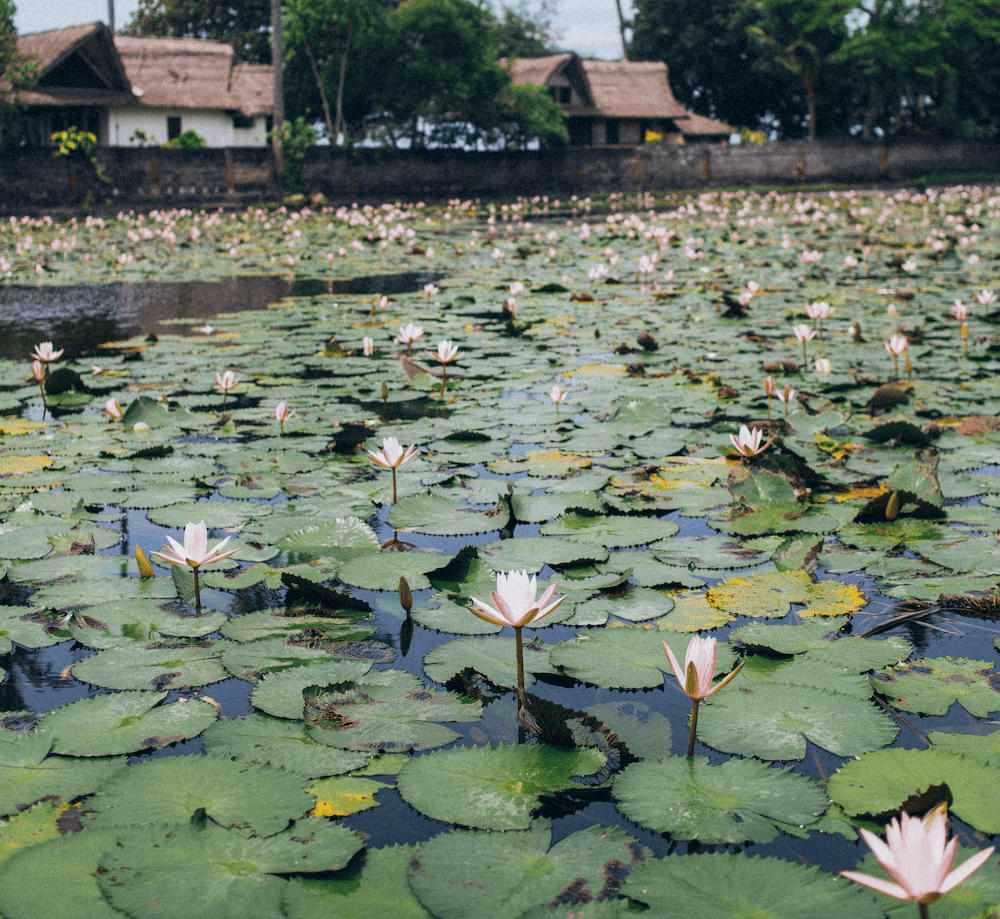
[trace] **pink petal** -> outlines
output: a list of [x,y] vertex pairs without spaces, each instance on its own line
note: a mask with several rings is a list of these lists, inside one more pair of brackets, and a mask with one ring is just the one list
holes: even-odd
[[891,897],[902,900],[911,900],[910,895],[899,885],[889,881],[859,872],[849,871],[841,871],[841,876],[861,885],[868,887]]
[[940,888],[942,894],[949,892],[965,880],[987,861],[994,854],[995,848],[991,847],[974,855],[948,874]]
[[685,687],[686,682],[684,674],[677,659],[666,641],[663,641],[663,647],[676,679],[682,691]]

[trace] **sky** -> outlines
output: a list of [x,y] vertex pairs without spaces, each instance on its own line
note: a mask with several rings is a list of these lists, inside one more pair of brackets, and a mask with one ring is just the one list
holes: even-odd
[[[606,57],[621,57],[621,48],[614,0],[558,0],[557,29],[560,35],[560,46],[577,51],[583,56]],[[16,0],[17,9],[16,24],[19,32],[29,32],[106,19],[109,0]],[[116,15],[119,26],[127,22],[137,5],[137,0],[116,0]],[[631,9],[631,0],[625,0],[626,15]]]

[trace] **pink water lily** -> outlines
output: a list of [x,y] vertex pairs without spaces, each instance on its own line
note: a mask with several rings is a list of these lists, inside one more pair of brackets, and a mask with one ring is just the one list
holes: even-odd
[[32,361],[32,375],[34,380],[38,383],[42,383],[45,375],[45,369],[43,363],[37,359]]
[[759,428],[749,428],[745,425],[741,425],[738,435],[730,435],[730,440],[735,450],[743,457],[749,459],[763,452],[770,446],[770,442],[764,444],[763,440],[764,432]]
[[927,905],[949,893],[981,867],[995,852],[993,847],[978,852],[957,868],[953,868],[958,846],[957,836],[947,842],[948,822],[946,805],[940,805],[921,818],[902,813],[887,824],[885,843],[873,833],[863,829],[859,830],[862,837],[889,876],[889,880],[854,871],[841,871],[842,876],[893,898],[919,904],[921,916],[927,916]]
[[429,356],[438,362],[444,365],[455,362],[461,357],[461,353],[456,345],[448,339],[443,339],[439,342],[436,350],[427,352]]
[[887,353],[892,356],[894,365],[894,376],[898,378],[899,364],[899,358],[907,352],[909,348],[909,343],[907,337],[898,333],[890,336],[884,343],[884,347]]
[[400,467],[414,458],[419,452],[418,448],[411,446],[403,449],[395,437],[384,437],[382,449],[378,451],[367,450],[368,456],[375,465],[391,471],[392,477],[393,502],[397,502],[397,471]]
[[114,398],[107,400],[103,407],[103,412],[107,415],[114,421],[118,422],[122,421],[124,413],[121,407]]
[[996,300],[996,293],[991,289],[986,289],[984,288],[976,293],[976,301],[982,306],[991,306]]
[[42,342],[36,345],[31,355],[33,359],[37,360],[44,364],[52,363],[58,361],[64,353],[64,349],[54,350],[52,342]]
[[717,683],[713,683],[717,660],[717,641],[713,638],[705,638],[695,635],[690,639],[686,651],[683,669],[667,642],[663,642],[664,651],[680,688],[692,701],[691,729],[689,735],[687,755],[692,757],[697,730],[698,707],[701,701],[721,690],[735,679],[741,668],[742,664]]
[[365,357],[371,357],[374,353],[374,341],[372,337],[364,335],[362,343],[362,352]]
[[565,401],[568,395],[567,391],[563,389],[558,385],[553,385],[549,393],[550,400],[554,403],[557,408]]
[[183,544],[167,536],[169,546],[151,553],[153,557],[157,558],[168,564],[191,570],[194,578],[194,588],[197,614],[201,614],[202,608],[200,592],[199,568],[224,560],[234,555],[237,549],[225,549],[231,537],[226,537],[209,550],[208,543],[208,529],[203,521],[198,523],[188,523],[185,528]]
[[424,334],[423,328],[413,323],[409,323],[400,327],[399,333],[397,339],[398,342],[407,346],[407,350],[411,349],[413,344],[423,338]]
[[960,300],[955,300],[950,311],[953,318],[960,322],[966,322],[969,316],[969,308]]
[[806,364],[808,360],[807,349],[808,342],[815,338],[817,334],[816,330],[804,323],[800,323],[793,326],[793,333],[795,337],[799,342],[802,348],[803,360],[803,364]]
[[231,370],[226,370],[223,374],[216,373],[215,380],[215,384],[218,389],[224,393],[228,393],[234,389],[239,385],[240,377],[237,373]]
[[823,302],[814,302],[806,306],[806,313],[809,318],[815,321],[822,321],[829,318],[833,310],[829,303]]

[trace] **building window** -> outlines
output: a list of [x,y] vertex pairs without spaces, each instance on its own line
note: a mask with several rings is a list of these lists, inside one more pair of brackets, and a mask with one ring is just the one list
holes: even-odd
[[572,91],[570,87],[558,87],[558,101],[560,104],[569,105],[572,100]]
[[615,145],[619,144],[619,122],[615,120],[606,120],[606,143],[609,145]]
[[178,138],[182,132],[182,120],[180,116],[168,116],[167,121],[167,138],[169,142]]
[[232,121],[234,129],[252,129],[255,124],[255,118],[238,113],[233,115]]

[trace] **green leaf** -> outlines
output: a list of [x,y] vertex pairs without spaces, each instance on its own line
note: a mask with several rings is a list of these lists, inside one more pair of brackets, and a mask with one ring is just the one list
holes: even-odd
[[565,624],[593,626],[605,624],[611,616],[631,622],[640,622],[661,617],[671,612],[674,607],[674,600],[665,594],[648,588],[634,588],[620,592],[603,595],[576,605],[571,618]]
[[838,634],[836,625],[816,620],[793,625],[769,625],[753,623],[736,630],[729,635],[732,641],[753,648],[767,648],[784,655],[807,654],[810,659],[819,659],[832,665],[851,669],[859,673],[897,663],[908,657],[913,647],[909,641],[899,636],[890,636],[884,639],[866,639]]
[[217,705],[206,701],[182,699],[167,705],[160,705],[168,693],[140,692],[121,692],[87,698],[52,711],[42,719],[41,728],[53,737],[52,752],[59,754],[78,756],[100,756],[131,753],[146,749],[157,749],[198,735],[216,720]]
[[695,840],[705,844],[754,842],[767,843],[772,841],[786,823],[798,828],[814,822],[826,809],[827,799],[820,787],[810,780],[789,770],[780,770],[755,761],[732,759],[712,767],[707,757],[671,757],[663,760],[633,763],[615,777],[612,792],[618,808],[631,820],[674,839]]
[[963,755],[986,765],[1000,768],[1000,730],[993,730],[987,734],[933,731],[928,734],[928,739],[934,748]]
[[956,816],[985,833],[992,834],[1000,833],[1000,813],[996,806],[996,790],[1000,785],[1000,770],[972,759],[940,749],[933,748],[929,750],[891,749],[870,753],[841,767],[829,780],[828,789],[831,799],[852,816],[867,814],[874,816],[893,814],[911,797],[926,794],[930,788],[947,787],[951,796],[951,809]]
[[[516,644],[513,638],[460,638],[439,645],[424,658],[424,671],[430,679],[443,684],[466,668],[472,669],[498,687],[512,687],[516,686]],[[533,674],[553,672],[547,647],[527,642],[524,648],[525,688],[534,684]]]
[[601,703],[587,707],[586,712],[604,724],[625,745],[632,756],[643,759],[659,759],[669,757],[672,748],[671,741],[672,734],[670,721],[661,713],[640,702],[627,700],[618,702]]
[[[688,642],[687,636],[659,632],[637,627],[624,627],[600,630],[554,646],[550,655],[551,663],[579,681],[612,688],[637,689],[661,687],[665,673],[670,673],[670,665],[663,648],[663,641],[667,641],[675,655],[683,660]],[[721,675],[730,669],[734,661],[734,657],[727,643],[718,644],[717,672]]]
[[369,672],[372,666],[370,662],[353,660],[331,660],[324,657],[315,659],[308,663],[265,675],[252,691],[251,702],[257,708],[275,717],[296,720],[303,718],[303,691],[311,686],[322,686],[359,679]]
[[418,847],[411,845],[395,845],[366,851],[362,865],[354,862],[344,871],[335,876],[320,879],[315,877],[293,878],[285,889],[284,912],[289,919],[369,919],[380,914],[398,919],[430,919],[430,915],[414,897],[407,880],[409,865]]
[[287,832],[263,840],[211,825],[167,828],[113,849],[102,858],[99,872],[101,889],[112,905],[132,916],[165,917],[185,916],[191,919],[244,919],[248,916],[281,919],[285,880],[275,876],[296,872],[334,871],[343,868],[364,845],[360,837],[343,827],[322,820],[304,820]]
[[73,666],[72,673],[78,679],[96,686],[122,690],[137,689],[158,690],[202,686],[225,679],[228,675],[221,662],[224,642],[208,642],[200,645],[166,645],[162,644],[140,647],[113,648],[84,659]]
[[231,761],[223,758],[183,756],[151,759],[122,771],[112,783],[105,784],[90,803],[95,815],[95,825],[101,828],[178,824],[186,824],[202,812],[218,825],[267,836],[280,832],[311,808],[313,801],[302,789],[302,777],[271,767]]
[[399,792],[405,800],[420,812],[431,818],[468,827],[501,830],[527,829],[532,812],[539,806],[539,795],[572,787],[574,776],[590,775],[603,767],[605,757],[595,749],[567,750],[547,746],[501,745],[494,747],[466,747],[432,753],[412,759],[401,770],[398,781]]
[[638,867],[626,880],[621,893],[649,907],[651,916],[696,916],[703,919],[814,919],[819,916],[850,916],[854,919],[883,919],[882,904],[844,880],[825,873],[813,866],[800,865],[774,858],[758,858],[718,853],[667,857]]
[[644,545],[673,536],[679,529],[674,522],[653,517],[613,515],[588,515],[571,513],[542,527],[541,532],[545,535],[563,536],[588,543],[594,543],[609,549]]
[[865,700],[853,696],[812,687],[749,680],[741,674],[731,685],[702,705],[698,739],[719,750],[769,760],[796,760],[805,757],[807,740],[839,756],[856,756],[889,744],[899,731],[892,719]]
[[395,530],[413,531],[431,535],[455,536],[481,534],[505,528],[510,522],[506,502],[499,503],[497,512],[478,512],[467,509],[462,501],[451,500],[435,494],[407,496],[394,505],[389,516],[389,522]]
[[309,525],[289,532],[276,541],[277,547],[288,553],[292,561],[323,556],[332,556],[343,560],[379,550],[379,542],[373,530],[359,518],[348,516]]
[[566,539],[542,537],[522,537],[513,539],[506,539],[479,547],[480,558],[494,571],[526,570],[530,573],[537,573],[547,565],[564,565],[585,561],[605,561],[609,554],[602,546],[583,544]]
[[444,567],[452,557],[444,553],[418,549],[404,552],[383,551],[378,553],[368,554],[347,561],[339,570],[337,576],[343,583],[359,588],[384,591],[397,590],[400,577],[406,577],[412,590],[424,589],[431,586],[427,573]]
[[450,743],[458,737],[456,732],[445,726],[444,722],[472,722],[481,717],[481,703],[452,693],[429,691],[418,678],[404,671],[378,671],[358,680],[325,687],[318,686],[306,692],[305,719],[311,729],[311,736],[325,744],[344,749],[377,752],[398,752],[429,749]]
[[550,848],[550,828],[541,821],[527,831],[501,834],[459,830],[446,833],[420,845],[410,867],[410,887],[431,914],[442,919],[463,919],[471,915],[491,919],[524,916],[529,911],[555,905],[573,915],[577,908],[596,900],[614,899],[623,876],[646,859],[648,853],[619,829],[593,826],[569,835]]
[[958,657],[938,657],[908,661],[872,676],[872,681],[878,693],[890,699],[894,708],[931,715],[945,715],[953,703],[957,702],[973,716],[985,718],[993,711],[1000,710],[1000,694],[997,690],[998,678],[993,671],[991,662]]
[[217,721],[204,733],[202,740],[206,752],[237,761],[274,766],[307,777],[319,777],[346,773],[362,767],[369,762],[370,757],[365,753],[332,748],[317,741],[308,733],[303,723],[254,714],[240,718],[228,718]]

